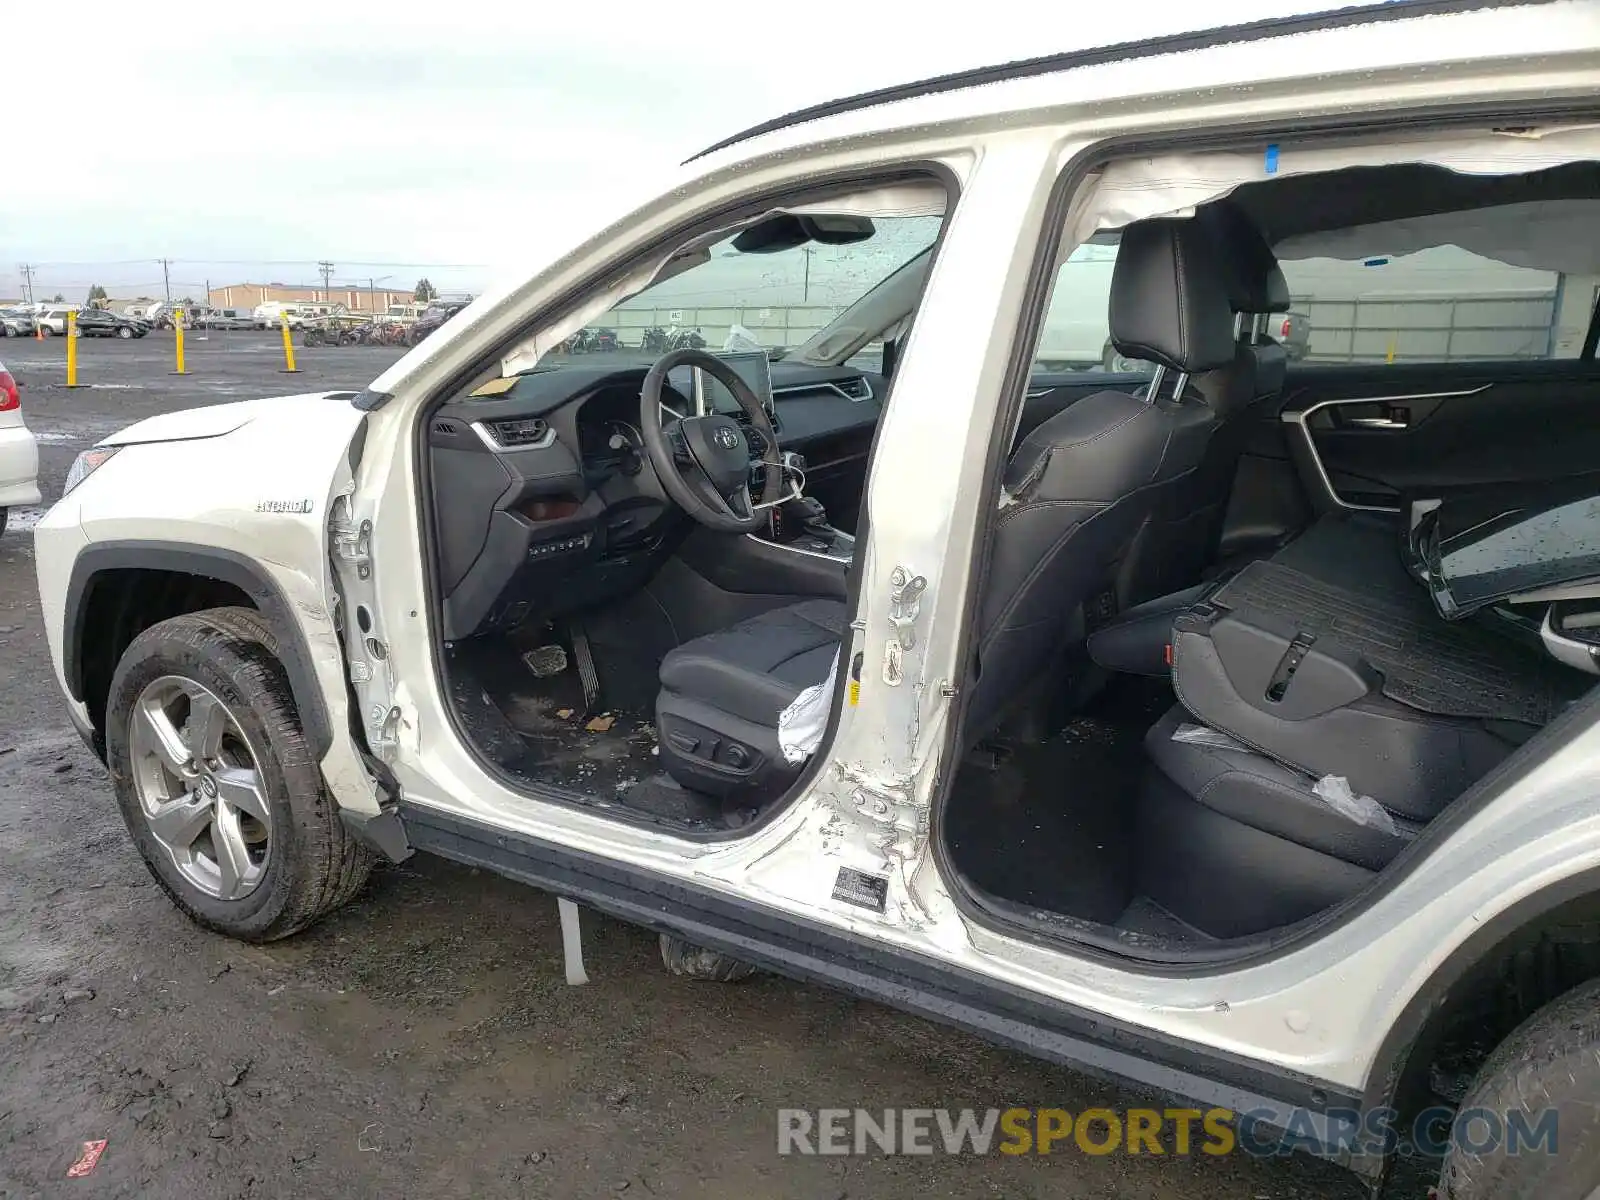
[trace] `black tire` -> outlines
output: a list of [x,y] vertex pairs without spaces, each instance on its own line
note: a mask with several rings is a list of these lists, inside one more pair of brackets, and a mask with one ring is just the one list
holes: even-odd
[[41,325],[40,328],[42,334],[46,339],[54,335],[52,329],[46,325]]
[[129,327],[124,326],[118,328],[117,335],[120,339],[129,340],[135,336],[135,331]]
[[1440,1200],[1588,1200],[1600,1190],[1600,1035],[1600,984],[1599,980],[1575,989],[1536,1012],[1510,1035],[1486,1061],[1458,1111],[1487,1110],[1504,1119],[1504,1113],[1527,1112],[1529,1128],[1535,1128],[1541,1111],[1556,1110],[1556,1154],[1524,1148],[1520,1154],[1507,1153],[1504,1142],[1486,1153],[1476,1153],[1455,1145],[1446,1158],[1438,1192]]
[[9,516],[9,508],[0,507],[0,535],[3,535],[7,527]]
[[[324,787],[314,751],[301,728],[287,679],[276,654],[277,641],[269,624],[251,609],[223,608],[175,617],[144,630],[127,648],[114,674],[107,706],[107,760],[119,808],[149,870],[178,908],[202,926],[247,942],[268,942],[297,932],[350,900],[365,883],[374,861],[372,854],[348,832]],[[194,679],[220,698],[251,744],[272,811],[273,846],[261,884],[239,900],[222,900],[200,891],[180,874],[151,834],[133,782],[129,729],[131,709],[146,685],[166,674]]]
[[756,968],[719,952],[694,945],[672,935],[662,934],[660,940],[662,959],[669,971],[683,977],[719,982],[739,982],[754,974]]

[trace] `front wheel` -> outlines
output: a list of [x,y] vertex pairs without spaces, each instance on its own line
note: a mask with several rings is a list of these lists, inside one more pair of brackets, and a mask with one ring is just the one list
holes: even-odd
[[112,681],[106,715],[107,760],[119,807],[147,867],[177,907],[201,925],[244,941],[263,942],[293,934],[352,898],[365,881],[373,861],[369,851],[352,837],[321,780],[316,755],[301,727],[270,627],[251,609],[225,608],[172,618],[143,631],[125,651]]
[[120,339],[127,340],[131,339],[134,335],[134,331],[130,328],[126,327],[122,327],[117,330],[117,335]]
[[1437,1195],[1443,1200],[1592,1200],[1600,1193],[1600,1021],[1600,981],[1577,988],[1539,1010],[1512,1033],[1487,1060],[1456,1113],[1452,1145],[1444,1164]]

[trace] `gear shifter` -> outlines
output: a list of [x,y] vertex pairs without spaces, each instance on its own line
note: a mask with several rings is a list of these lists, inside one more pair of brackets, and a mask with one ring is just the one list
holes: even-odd
[[784,544],[802,542],[807,550],[819,553],[830,553],[839,535],[830,525],[823,505],[813,497],[802,496],[785,502],[772,510],[772,541]]

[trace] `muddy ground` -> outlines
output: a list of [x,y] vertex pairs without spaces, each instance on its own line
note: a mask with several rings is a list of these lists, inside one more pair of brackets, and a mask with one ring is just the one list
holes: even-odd
[[[653,1196],[891,1200],[934,1197],[1215,1198],[1357,1197],[1353,1179],[1313,1160],[1088,1157],[1072,1149],[1046,1158],[779,1158],[776,1110],[786,1107],[1134,1106],[1149,1099],[835,992],[762,975],[740,985],[693,983],[664,973],[653,935],[587,913],[588,988],[565,987],[554,899],[496,877],[422,857],[380,872],[357,902],[304,935],[265,948],[246,947],[198,930],[174,911],[148,877],[111,802],[101,769],[67,727],[51,680],[24,512],[0,544],[0,978],[0,1199],[47,1197],[580,1197]],[[172,377],[171,338],[82,343],[82,390],[64,389],[63,342],[0,341],[0,357],[22,382],[26,419],[41,439],[45,498],[53,499],[74,453],[111,430],[145,415],[222,399],[367,383],[395,352],[363,348],[303,350],[300,376],[280,375],[277,338],[243,333],[189,340],[189,376]],[[85,1140],[110,1142],[92,1175],[66,1178]]]

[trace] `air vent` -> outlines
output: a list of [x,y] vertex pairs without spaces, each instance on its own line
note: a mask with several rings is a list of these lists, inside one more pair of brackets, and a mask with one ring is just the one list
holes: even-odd
[[439,420],[434,423],[433,428],[434,432],[442,435],[453,436],[457,435],[460,431],[458,426],[452,422],[445,420]]
[[862,401],[871,398],[873,393],[870,384],[865,377],[856,377],[849,379],[836,381],[835,386],[850,399],[857,401]]
[[516,449],[535,448],[548,445],[553,438],[553,433],[547,421],[538,418],[491,421],[484,423],[496,445],[504,449]]

